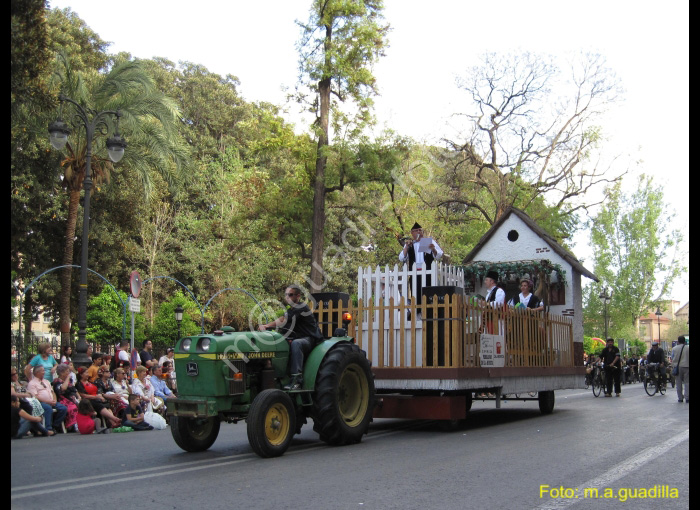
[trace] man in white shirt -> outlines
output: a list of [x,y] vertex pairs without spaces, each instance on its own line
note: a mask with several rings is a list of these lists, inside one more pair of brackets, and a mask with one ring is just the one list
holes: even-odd
[[[408,263],[409,270],[412,270],[415,264],[417,271],[424,271],[430,269],[433,261],[439,261],[444,253],[434,238],[428,247],[428,251],[419,251],[419,245],[420,241],[423,236],[423,229],[416,221],[411,230],[411,235],[412,239],[408,240],[404,243],[403,249],[399,254],[399,261],[403,263]],[[417,277],[415,297],[417,298],[417,303],[421,303],[422,289],[422,276]],[[431,286],[431,280],[429,276],[426,280],[426,286]],[[411,285],[411,279],[409,276],[409,285]]]
[[498,305],[503,306],[505,302],[505,291],[496,285],[498,280],[498,273],[494,271],[488,271],[484,280],[487,290],[486,301],[490,303],[492,307]]
[[[484,280],[487,290],[486,300],[493,308],[502,308],[505,303],[505,291],[497,286],[498,274],[496,271],[488,271]],[[496,333],[494,325],[495,319],[493,318],[491,313],[486,313],[486,315],[484,323],[487,333],[502,335],[504,330],[503,320],[498,320],[498,333]]]

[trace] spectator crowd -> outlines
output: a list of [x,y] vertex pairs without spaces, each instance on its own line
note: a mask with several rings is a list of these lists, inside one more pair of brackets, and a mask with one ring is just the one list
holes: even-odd
[[174,351],[171,347],[158,359],[154,358],[151,340],[146,340],[140,352],[131,352],[129,341],[124,341],[118,346],[114,355],[88,352],[92,362],[91,366],[75,368],[71,359],[73,349],[69,346],[64,347],[61,357],[57,360],[49,343],[40,344],[37,353],[24,368],[22,379],[15,366],[11,367],[11,438],[16,439],[31,436],[52,436],[58,433],[73,433],[86,434],[161,429],[167,426],[167,408],[169,400],[177,398],[177,386],[174,368]]

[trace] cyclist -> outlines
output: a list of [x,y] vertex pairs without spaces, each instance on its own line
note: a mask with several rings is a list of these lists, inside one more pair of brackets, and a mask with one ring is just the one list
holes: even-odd
[[612,387],[614,381],[615,387],[616,397],[620,397],[621,391],[620,379],[621,375],[621,365],[620,352],[618,347],[614,346],[614,339],[610,337],[607,339],[606,346],[601,353],[600,360],[604,363],[604,367],[606,378],[606,390],[605,397],[612,397]]
[[666,386],[666,357],[664,351],[659,346],[659,342],[656,341],[652,342],[652,347],[647,356],[647,363],[657,363],[660,370],[661,378],[660,384]]

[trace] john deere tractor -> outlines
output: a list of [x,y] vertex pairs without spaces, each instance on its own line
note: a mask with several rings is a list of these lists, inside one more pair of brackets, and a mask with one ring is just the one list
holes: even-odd
[[253,450],[262,457],[280,456],[287,450],[295,433],[299,433],[309,417],[313,419],[314,429],[323,441],[332,445],[345,445],[359,442],[368,429],[374,409],[375,391],[370,364],[366,356],[341,327],[333,335],[316,346],[305,361],[302,390],[288,391],[283,389],[290,379],[288,372],[289,344],[285,336],[277,332],[237,332],[227,326],[213,333],[186,337],[179,340],[175,348],[175,364],[178,386],[178,398],[167,402],[173,439],[183,450],[195,452],[208,449],[216,439],[222,422],[236,423],[245,419],[249,442]]

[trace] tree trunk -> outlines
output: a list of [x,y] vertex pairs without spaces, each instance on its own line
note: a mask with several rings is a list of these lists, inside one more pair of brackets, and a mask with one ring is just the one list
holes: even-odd
[[[62,270],[61,277],[61,290],[59,314],[60,318],[61,348],[70,344],[71,314],[71,290],[72,268],[68,267]],[[63,261],[63,265],[73,265],[73,251],[78,210],[80,195],[80,190],[71,190],[70,193],[69,205]]]
[[320,130],[317,150],[316,169],[314,188],[312,234],[311,271],[310,278],[313,293],[321,291],[325,285],[323,281],[324,277],[323,262],[325,217],[325,170],[327,162],[328,134],[330,102],[330,92],[331,82],[329,77],[319,82],[320,107]]

